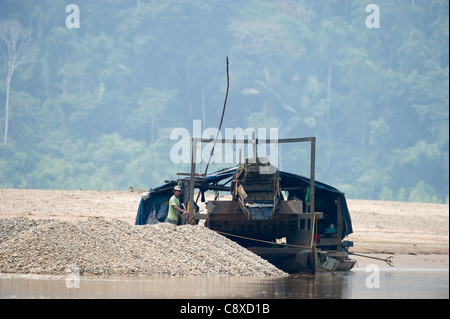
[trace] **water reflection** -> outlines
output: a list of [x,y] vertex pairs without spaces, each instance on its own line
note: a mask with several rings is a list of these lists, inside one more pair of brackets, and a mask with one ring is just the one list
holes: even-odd
[[435,271],[424,270],[412,271],[398,271],[381,271],[379,278],[379,287],[371,288],[367,286],[367,273],[360,271],[346,273],[310,275],[293,275],[288,277],[278,278],[216,277],[98,277],[80,276],[78,285],[74,285],[67,276],[17,275],[0,274],[0,298],[146,298],[199,299],[205,298],[216,299],[248,298],[257,299],[292,299],[355,298],[449,298],[449,270]]

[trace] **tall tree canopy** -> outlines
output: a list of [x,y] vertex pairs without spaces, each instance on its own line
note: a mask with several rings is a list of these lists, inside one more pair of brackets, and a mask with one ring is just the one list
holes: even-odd
[[[225,56],[230,59],[230,89],[222,132],[227,128],[277,128],[279,137],[317,136],[316,178],[346,192],[349,198],[439,202],[449,202],[449,4],[448,0],[377,0],[379,28],[368,28],[365,23],[370,13],[365,9],[372,2],[364,0],[270,0],[232,1],[172,0],[168,1],[138,0],[78,1],[80,28],[68,28],[66,6],[74,2],[59,0],[28,1],[24,0],[0,0],[0,117],[2,140],[0,147],[0,187],[71,189],[126,189],[130,186],[149,188],[190,168],[185,164],[174,164],[170,159],[170,152],[176,141],[169,139],[173,129],[182,127],[194,135],[193,120],[201,120],[201,130],[218,126],[226,88]],[[308,148],[283,145],[280,149],[279,168],[293,173],[308,175]],[[7,34],[13,30],[21,33],[15,45]],[[221,167],[219,163],[212,163],[208,171]]]

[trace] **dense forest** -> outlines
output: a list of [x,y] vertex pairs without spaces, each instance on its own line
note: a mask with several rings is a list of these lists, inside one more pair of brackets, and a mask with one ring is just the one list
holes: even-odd
[[[316,136],[316,179],[339,189],[351,198],[449,203],[449,0],[231,0],[101,0],[0,0],[0,179],[0,188],[107,189],[150,188],[176,177],[176,172],[189,172],[189,164],[177,164],[170,160],[170,150],[177,141],[169,139],[173,128],[184,128],[193,134],[194,120],[201,120],[201,131],[219,126],[227,86],[226,57],[229,58],[229,92],[222,128],[278,128],[278,138]],[[308,176],[309,150],[307,145],[279,146],[279,169]],[[224,165],[212,163],[207,172],[211,172]],[[197,166],[200,173],[206,168],[203,163]]]

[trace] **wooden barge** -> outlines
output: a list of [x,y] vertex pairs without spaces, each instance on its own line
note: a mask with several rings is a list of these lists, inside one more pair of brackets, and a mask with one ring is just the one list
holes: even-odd
[[[280,171],[269,163],[267,158],[256,157],[256,146],[253,158],[247,159],[244,163],[206,175],[195,175],[195,161],[192,159],[190,176],[169,181],[164,185],[150,190],[141,201],[136,219],[136,224],[154,223],[164,221],[165,204],[172,194],[172,190],[175,185],[181,186],[183,190],[180,200],[190,211],[183,223],[197,223],[203,219],[205,226],[233,240],[285,271],[291,273],[326,271],[349,271],[356,262],[349,258],[348,248],[352,246],[352,242],[343,239],[353,231],[344,193],[330,186],[314,180],[315,137],[308,138],[276,140],[278,143],[311,142],[311,173],[309,178]],[[194,193],[196,189],[203,199],[206,191],[225,192],[231,195],[231,200],[215,200],[206,202],[206,212],[200,212],[194,200]],[[254,139],[239,141],[217,140],[222,143],[234,143],[241,142],[258,144],[258,140]],[[196,154],[197,143],[213,141],[202,139],[193,139],[192,154]],[[270,143],[270,139],[259,142]]]

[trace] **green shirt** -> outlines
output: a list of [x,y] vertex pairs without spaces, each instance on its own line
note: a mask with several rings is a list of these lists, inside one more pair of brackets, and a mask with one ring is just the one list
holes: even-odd
[[180,207],[180,203],[179,198],[178,198],[174,195],[170,198],[169,202],[168,219],[176,221],[178,221],[178,216],[179,218],[178,211],[173,208],[172,206],[175,205],[178,207]]

